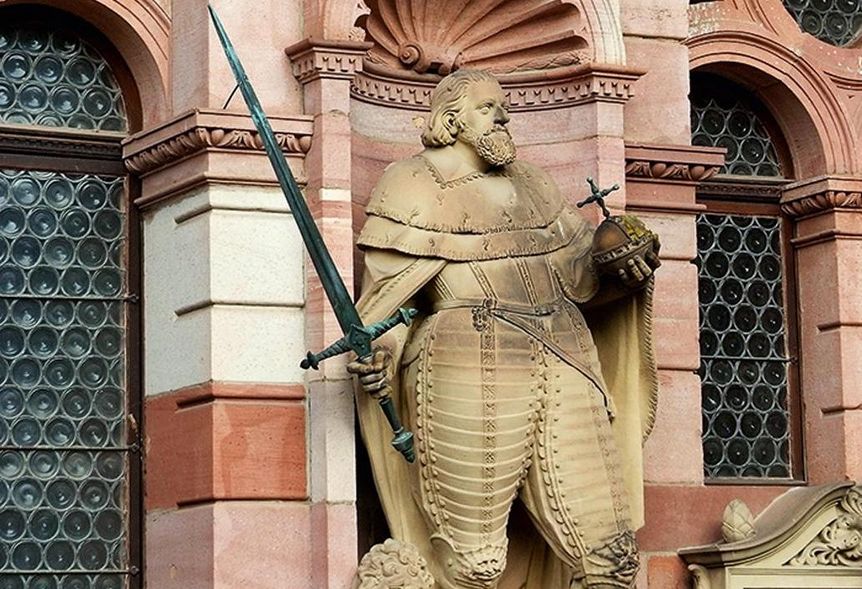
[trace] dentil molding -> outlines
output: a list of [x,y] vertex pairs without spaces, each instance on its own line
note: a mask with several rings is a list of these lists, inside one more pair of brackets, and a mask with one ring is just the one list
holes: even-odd
[[300,83],[304,84],[317,79],[343,79],[350,80],[363,69],[363,59],[367,51],[372,47],[372,43],[360,41],[342,40],[326,40],[310,38],[285,48],[285,52],[291,62],[294,75]]
[[[538,75],[534,73],[521,73],[498,76],[511,111],[518,111],[550,109],[596,101],[624,103],[634,95],[634,84],[644,72],[630,67],[611,65],[583,64],[547,70]],[[421,75],[406,71],[397,76],[371,62],[366,62],[362,71],[352,79],[351,93],[356,99],[372,103],[381,103],[403,109],[427,111],[430,107],[431,97],[434,88],[439,81],[439,76]]]

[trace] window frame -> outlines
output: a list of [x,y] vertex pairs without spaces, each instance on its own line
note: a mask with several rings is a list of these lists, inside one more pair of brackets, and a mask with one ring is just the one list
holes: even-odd
[[125,133],[0,123],[0,168],[40,171],[93,174],[115,176],[123,180],[126,203],[126,287],[125,298],[126,408],[128,455],[128,574],[128,589],[141,589],[144,585],[145,550],[144,545],[143,429],[144,425],[143,360],[143,310],[142,217],[135,203],[142,193],[140,180],[127,172],[123,161],[122,140],[142,128],[142,106],[138,89],[131,71],[116,49],[98,29],[75,16],[50,7],[36,6],[0,6],[0,14],[15,27],[23,28],[32,25],[67,31],[84,39],[94,47],[106,61],[119,85],[126,111],[128,129]]
[[761,177],[747,177],[719,175],[697,186],[696,193],[696,202],[705,207],[704,214],[777,217],[780,221],[781,231],[782,289],[784,314],[787,363],[787,402],[791,471],[789,478],[749,477],[704,477],[705,485],[796,486],[807,483],[807,471],[805,462],[804,421],[800,374],[801,363],[798,297],[797,293],[798,273],[795,251],[793,247],[794,227],[791,219],[781,212],[780,198],[783,188],[793,180]]
[[[691,105],[692,95],[698,93],[701,88],[707,87],[712,90],[711,94],[716,97],[738,102],[749,108],[763,126],[775,150],[782,176],[731,175],[721,172],[702,187],[704,194],[710,193],[721,194],[722,190],[716,183],[730,186],[734,184],[751,186],[749,193],[744,190],[736,190],[736,196],[744,200],[757,195],[766,196],[773,193],[766,187],[777,182],[786,182],[796,176],[790,147],[784,139],[784,134],[780,126],[769,110],[751,90],[735,80],[725,76],[720,70],[698,69],[689,72],[690,82],[689,104]],[[763,189],[757,188],[754,184],[764,184]],[[734,192],[726,188],[723,192]],[[692,136],[695,129],[690,129]]]

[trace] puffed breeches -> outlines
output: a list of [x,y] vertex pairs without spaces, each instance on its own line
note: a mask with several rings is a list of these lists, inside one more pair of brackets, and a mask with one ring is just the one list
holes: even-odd
[[431,529],[435,555],[447,577],[437,582],[448,589],[486,589],[495,587],[506,564],[508,518],[514,499],[521,498],[538,530],[561,560],[572,569],[572,587],[632,587],[638,563],[616,449],[613,441],[605,398],[600,390],[577,369],[569,365],[536,338],[497,318],[478,330],[471,324],[469,310],[461,309],[431,315],[418,330],[402,365],[402,381],[417,445],[419,465],[414,491]]

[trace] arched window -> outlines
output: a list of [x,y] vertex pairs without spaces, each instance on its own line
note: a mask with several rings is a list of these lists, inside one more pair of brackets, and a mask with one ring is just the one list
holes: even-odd
[[130,532],[139,516],[137,482],[140,477],[136,426],[136,357],[137,309],[133,302],[139,280],[130,261],[135,232],[120,155],[120,142],[130,126],[129,106],[118,79],[128,75],[95,31],[71,24],[70,16],[54,21],[50,14],[0,8],[0,396],[0,586],[4,589],[119,589],[133,585],[140,562],[137,537]]
[[848,46],[853,44],[859,37],[862,30],[862,2],[858,0],[784,0],[785,7],[795,19],[802,30],[827,43],[838,46]]
[[799,439],[793,435],[794,420],[798,420],[795,368],[791,362],[796,345],[793,331],[792,268],[787,231],[781,219],[778,202],[779,188],[793,172],[777,127],[752,93],[722,77],[693,73],[691,97],[692,144],[726,147],[726,164],[714,181],[698,189],[698,199],[708,210],[697,218],[699,289],[704,472],[707,479],[790,479],[801,474]]

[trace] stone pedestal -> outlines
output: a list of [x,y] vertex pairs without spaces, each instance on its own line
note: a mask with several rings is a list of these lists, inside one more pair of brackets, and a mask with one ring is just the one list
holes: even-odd
[[[285,49],[295,76],[303,84],[305,113],[313,118],[314,138],[306,158],[307,183],[306,194],[311,211],[342,278],[349,289],[354,285],[353,254],[353,231],[350,104],[350,82],[362,68],[362,58],[370,44],[360,42],[308,39]],[[309,371],[307,377],[309,396],[310,489],[313,528],[311,532],[312,568],[312,587],[329,588],[348,587],[354,574],[357,560],[355,440],[353,381],[343,368],[349,358],[345,355],[327,360],[317,372]],[[318,352],[343,336],[341,329],[311,264],[306,263],[306,346]]]

